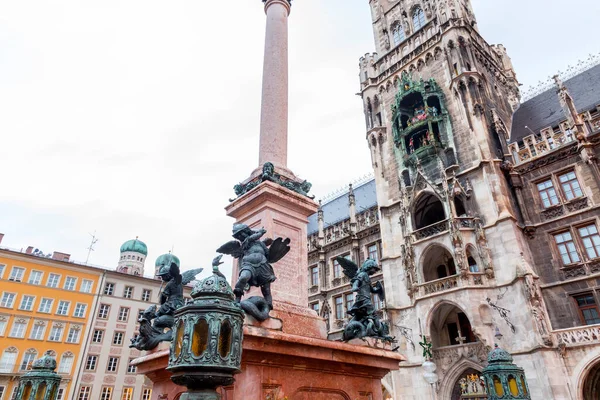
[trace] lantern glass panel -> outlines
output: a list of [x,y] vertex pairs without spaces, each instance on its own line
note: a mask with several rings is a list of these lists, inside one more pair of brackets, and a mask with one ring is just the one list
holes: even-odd
[[494,375],[493,377],[494,387],[495,390],[497,395],[499,396],[503,396],[504,394],[504,389],[502,384],[498,376]]
[[175,357],[177,358],[180,356],[183,344],[184,329],[184,325],[183,320],[180,320],[177,325],[176,333],[175,352]]
[[44,400],[44,399],[46,392],[47,387],[45,382],[42,382],[38,387],[35,399],[38,400]]
[[519,392],[517,382],[515,377],[511,375],[509,375],[508,379],[508,383],[510,391],[510,393],[514,396],[518,396],[519,394]]
[[232,336],[232,328],[231,324],[229,320],[224,320],[221,325],[218,348],[219,354],[224,358],[228,356],[230,352],[231,348]]
[[528,394],[527,386],[525,381],[524,376],[521,375],[520,378],[520,380],[523,392],[523,393],[526,397]]
[[47,398],[52,399],[56,399],[57,397],[56,393],[57,389],[57,386],[55,385],[53,385],[51,389],[51,393],[49,397]]
[[207,349],[209,333],[209,325],[205,319],[199,319],[197,323],[195,324],[192,339],[192,352],[196,357],[200,357],[205,351]]
[[25,400],[29,400],[29,398],[31,394],[32,389],[32,385],[31,382],[29,382],[25,385],[22,396],[21,398]]

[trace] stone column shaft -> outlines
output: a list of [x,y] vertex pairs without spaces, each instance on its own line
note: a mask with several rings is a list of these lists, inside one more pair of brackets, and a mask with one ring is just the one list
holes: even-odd
[[276,167],[287,168],[288,104],[288,26],[287,21],[290,10],[290,3],[286,0],[265,0],[266,34],[264,56],[262,94],[260,137],[259,166],[271,161]]

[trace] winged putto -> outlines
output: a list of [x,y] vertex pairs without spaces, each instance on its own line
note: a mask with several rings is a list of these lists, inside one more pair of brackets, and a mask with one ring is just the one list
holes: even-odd
[[[290,239],[278,238],[274,240],[268,238],[260,240],[267,233],[265,229],[254,230],[244,224],[235,223],[233,226],[232,235],[235,240],[229,241],[217,249],[218,253],[231,255],[239,260],[239,275],[234,290],[237,302],[241,304],[245,311],[260,320],[268,319],[268,311],[273,309],[271,290],[271,285],[276,279],[272,265],[282,259],[290,250]],[[253,297],[241,303],[241,298],[251,286],[260,287],[264,299]],[[257,307],[261,311],[257,314],[252,309]]]
[[344,329],[343,338],[346,341],[356,338],[371,337],[376,337],[388,341],[393,341],[393,338],[389,336],[389,326],[385,323],[380,321],[379,317],[375,314],[375,310],[371,296],[372,293],[378,295],[382,301],[385,297],[384,290],[379,281],[372,286],[370,276],[377,272],[379,268],[376,261],[372,259],[367,259],[360,268],[352,261],[343,257],[335,258],[342,268],[344,273],[351,281],[354,294],[354,302],[347,312],[352,318]]
[[196,275],[202,272],[203,268],[199,268],[180,273],[180,267],[173,257],[169,257],[164,261],[157,274],[162,280],[165,285],[162,289],[159,296],[159,308],[155,305],[150,306],[141,316],[139,320],[140,324],[139,335],[132,339],[130,346],[142,350],[150,350],[156,347],[161,341],[172,341],[172,329],[174,321],[174,314],[176,310],[184,305],[183,290],[183,286],[194,280]]

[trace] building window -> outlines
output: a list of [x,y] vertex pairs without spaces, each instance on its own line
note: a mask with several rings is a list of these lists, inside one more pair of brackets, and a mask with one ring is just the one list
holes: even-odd
[[2,279],[3,275],[6,265],[4,264],[0,264],[0,279]]
[[559,204],[559,200],[553,185],[552,180],[548,179],[548,180],[537,184],[537,188],[544,207],[547,208]]
[[92,341],[94,343],[102,343],[104,331],[102,330],[94,330]]
[[559,176],[559,181],[566,199],[569,201],[579,197],[583,197],[583,194],[574,171],[572,171]]
[[392,30],[394,45],[398,45],[399,44],[406,39],[406,34],[400,23],[397,23]]
[[583,295],[575,296],[575,298],[579,311],[582,322],[587,325],[597,324],[600,323],[600,317],[596,303],[594,297],[592,293],[588,293]]
[[10,274],[9,279],[10,281],[21,282],[22,282],[23,277],[25,269],[20,267],[13,267]]
[[77,302],[76,307],[74,313],[74,317],[80,318],[84,318],[86,313],[87,306],[86,304],[78,303]]
[[5,386],[0,386],[0,400],[2,400],[4,396],[5,390]]
[[343,300],[342,296],[337,296],[339,297],[335,297],[334,302],[335,300],[335,309],[336,319],[340,320],[344,318]]
[[133,292],[133,287],[131,286],[125,286],[123,296],[125,298],[132,298]]
[[107,372],[116,372],[118,368],[119,357],[109,357],[108,363],[107,366]]
[[142,400],[150,400],[151,398],[152,393],[152,389],[146,388],[143,391]]
[[45,323],[40,322],[36,322],[33,327],[30,333],[30,339],[37,340],[43,340],[43,338],[45,330]]
[[77,282],[77,278],[67,276],[69,277],[66,277],[63,288],[66,290],[70,290],[71,291],[75,290],[76,282]]
[[31,369],[31,363],[35,360],[37,356],[37,352],[35,351],[29,351],[24,354],[22,361],[20,365],[19,370],[23,371]]
[[578,262],[581,260],[578,254],[570,232],[569,231],[554,235],[555,240],[560,254],[563,262],[566,265]]
[[90,399],[91,387],[87,386],[81,386],[78,395],[77,400],[88,400]]
[[100,400],[112,400],[112,392],[113,388],[111,387],[103,387],[101,391],[101,393]]
[[600,237],[595,223],[584,227],[578,228],[579,234],[583,243],[586,252],[589,259],[592,259],[600,257]]
[[51,328],[50,334],[48,340],[51,341],[55,341],[57,342],[61,340],[63,332],[63,327],[59,326],[55,326]]
[[80,289],[81,292],[86,293],[91,293],[93,284],[93,281],[84,279],[82,282]]
[[31,311],[33,307],[34,300],[34,296],[26,295],[25,294],[22,298],[21,303],[19,309],[27,311]]
[[51,313],[52,306],[53,302],[53,299],[46,298],[42,298],[41,302],[40,303],[38,311],[41,313]]
[[46,286],[50,288],[57,288],[60,280],[60,275],[52,273],[50,273],[48,277],[48,278]]
[[377,293],[373,294],[373,305],[375,310],[379,310],[383,308],[384,307],[384,303],[381,299]]
[[15,298],[15,294],[13,293],[8,293],[4,292],[2,298],[0,302],[0,307],[12,308]]
[[421,8],[416,8],[413,14],[413,24],[414,30],[415,32],[420,29],[426,24],[425,15]]
[[2,336],[4,335],[7,324],[7,323],[6,319],[5,321],[0,321],[0,336]]
[[131,362],[135,359],[130,357],[127,370],[127,373],[135,374],[137,371],[137,366],[135,365],[131,365]]
[[[64,398],[64,388],[59,388],[58,391],[57,395],[56,400],[63,400]],[[1,400],[1,396],[0,398]]]
[[143,289],[142,294],[142,301],[150,301],[152,291],[148,289]]
[[26,329],[28,324],[26,323],[28,322],[14,322],[9,336],[15,338],[24,338]]
[[311,278],[311,285],[314,286],[318,286],[319,282],[319,270],[318,266],[314,266],[310,268]]
[[334,278],[340,278],[341,276],[341,267],[338,261],[334,257],[333,262],[333,270]]
[[113,345],[122,345],[124,333],[122,332],[116,331],[115,333],[114,331],[113,339],[112,341]]
[[130,309],[126,307],[120,307],[119,312],[118,321],[122,322],[126,322],[128,319]]
[[43,273],[40,271],[34,270],[32,271],[31,271],[28,282],[30,284],[36,285],[40,285],[41,283]]
[[85,370],[90,371],[94,371],[96,368],[98,357],[95,355],[89,355],[87,358],[85,366]]
[[113,283],[106,283],[104,289],[104,295],[113,295],[114,291],[115,284]]
[[79,341],[79,336],[81,331],[81,327],[79,325],[75,326],[70,327],[66,341],[68,343],[78,343]]
[[121,400],[132,400],[133,398],[133,388],[131,387],[124,387],[123,390]]
[[367,251],[368,249],[368,258],[369,258],[377,262],[379,262],[379,253],[378,246],[377,244],[373,244],[369,246],[368,245]]
[[110,311],[110,305],[105,304],[101,304],[98,310],[98,315],[97,315],[99,319],[107,319]]
[[315,302],[310,305],[311,309],[318,313],[319,314],[320,307],[319,306],[319,302]]
[[66,374],[70,374],[72,367],[74,359],[73,355],[69,352],[62,355],[58,369],[58,373]]
[[5,373],[11,373],[13,370],[17,361],[17,351],[14,347],[4,350],[4,351],[0,360],[0,372]]
[[350,310],[353,304],[354,300],[354,294],[352,293],[350,293],[345,295],[345,308],[346,310]]
[[144,312],[146,311],[142,309],[140,309],[139,308],[137,317],[136,322],[139,322],[142,317]]
[[56,314],[59,315],[67,315],[70,304],[70,302],[62,300],[60,300],[57,307]]

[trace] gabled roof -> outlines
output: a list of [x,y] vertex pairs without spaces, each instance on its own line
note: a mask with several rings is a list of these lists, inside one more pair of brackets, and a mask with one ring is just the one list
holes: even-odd
[[[527,125],[533,132],[538,133],[542,129],[555,126],[566,119],[559,102],[557,93],[557,89],[554,87],[524,102],[513,115],[513,121],[510,142],[520,141],[525,137],[531,135],[531,131],[525,128]],[[573,99],[578,112],[584,112],[589,110],[600,104],[600,65],[597,65],[571,78],[564,82],[565,85]]]
[[[348,191],[345,191],[337,197],[322,205],[324,216],[324,226],[326,227],[350,218],[349,211]],[[365,210],[377,205],[375,180],[372,179],[354,188],[355,197],[357,214]],[[313,214],[307,219],[309,220],[307,234],[310,235],[318,232],[318,214]]]

